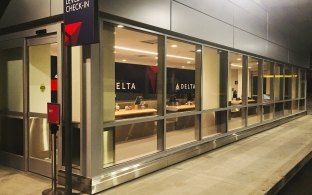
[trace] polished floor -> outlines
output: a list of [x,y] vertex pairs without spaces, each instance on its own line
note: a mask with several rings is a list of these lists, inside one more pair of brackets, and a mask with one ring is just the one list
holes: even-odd
[[[289,172],[294,167],[312,151],[312,115],[308,115],[266,131],[255,135],[240,141],[188,160],[132,181],[113,188],[99,194],[106,195],[118,195],[122,194],[137,195],[155,194],[160,195],[173,195],[171,194],[192,195],[219,195],[236,194],[240,195],[249,194],[264,194],[270,190],[275,184],[283,179]],[[0,195],[31,194],[41,194],[42,191],[50,186],[50,182],[48,179],[29,173],[20,172],[6,167],[0,166]]]

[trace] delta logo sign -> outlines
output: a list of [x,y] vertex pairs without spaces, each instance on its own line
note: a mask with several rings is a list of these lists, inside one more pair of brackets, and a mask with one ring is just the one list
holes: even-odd
[[81,45],[90,44],[98,42],[97,29],[97,23],[96,25],[97,17],[97,0],[64,0],[64,41],[66,46],[74,46]]

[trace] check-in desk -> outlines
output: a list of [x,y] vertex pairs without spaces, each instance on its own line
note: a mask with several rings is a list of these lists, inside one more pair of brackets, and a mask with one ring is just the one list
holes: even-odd
[[[127,141],[130,139],[134,139],[142,137],[154,135],[155,133],[156,126],[154,121],[150,121],[148,122],[140,123],[136,123],[127,125],[117,126],[115,130],[115,141],[118,142]],[[127,119],[137,117],[149,116],[157,114],[157,110],[152,108],[146,108],[144,109],[131,109],[125,110],[127,109],[121,109],[117,111],[115,111],[115,118],[118,119]]]
[[[167,119],[166,125],[167,127],[167,131],[189,128],[194,126],[195,116],[191,115],[193,116],[186,116],[177,118]],[[181,112],[186,111],[190,111],[195,109],[195,105],[193,104],[185,104],[187,105],[170,106],[166,106],[167,113]]]

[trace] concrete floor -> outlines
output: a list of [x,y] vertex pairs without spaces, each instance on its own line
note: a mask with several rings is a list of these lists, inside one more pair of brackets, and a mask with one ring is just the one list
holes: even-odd
[[[176,194],[183,195],[235,194],[241,195],[248,194],[264,194],[268,191],[278,182],[282,180],[285,175],[312,151],[312,115],[307,115],[288,123],[221,148],[148,175],[108,190],[99,194],[108,195],[118,195],[122,194],[137,195],[155,194],[168,195]],[[41,194],[42,190],[49,188],[50,184],[49,180],[33,174],[20,172],[0,166],[0,195],[31,194]]]

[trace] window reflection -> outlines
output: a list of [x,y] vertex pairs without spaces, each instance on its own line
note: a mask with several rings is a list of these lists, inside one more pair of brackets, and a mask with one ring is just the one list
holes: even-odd
[[277,64],[275,64],[275,68],[274,83],[274,96],[276,101],[283,100],[284,83],[284,76],[283,65]]
[[263,79],[262,83],[263,89],[263,103],[271,102],[273,101],[274,83],[274,63],[268,62],[269,61],[264,61],[263,64]]
[[285,100],[290,99],[291,99],[292,91],[292,77],[293,79],[292,71],[292,67],[289,65],[285,65],[285,72],[284,76],[285,88]]
[[255,58],[249,57],[248,60],[248,71],[247,82],[248,80],[247,87],[247,91],[248,99],[247,103],[250,104],[257,103],[259,98],[258,99],[259,85],[259,78],[258,69],[259,65],[261,62],[260,60]]
[[167,39],[167,52],[166,57],[167,65],[166,69],[167,75],[167,113],[174,112],[179,112],[191,110],[195,110],[195,76],[196,56],[196,52],[201,52],[201,50],[197,50],[195,45],[171,39]]

